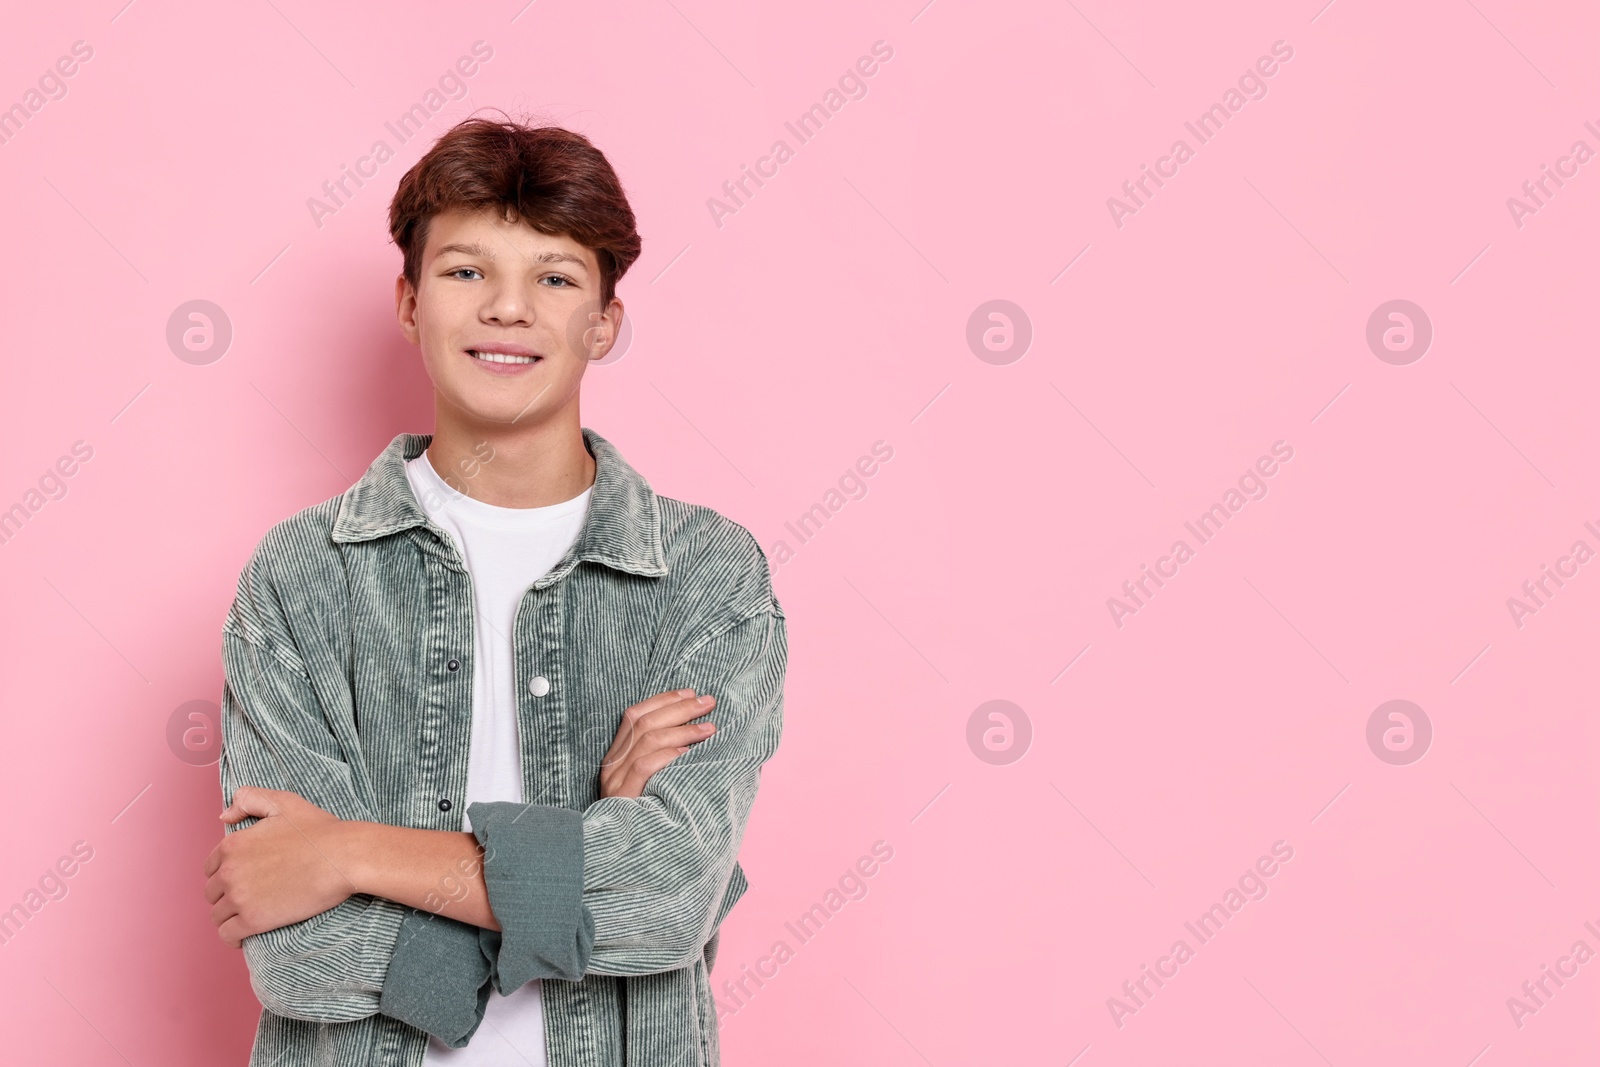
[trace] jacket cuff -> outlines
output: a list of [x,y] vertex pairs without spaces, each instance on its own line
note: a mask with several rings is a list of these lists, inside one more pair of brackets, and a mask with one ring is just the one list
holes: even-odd
[[379,1011],[428,1033],[452,1048],[464,1047],[483,1019],[489,993],[490,962],[480,947],[477,927],[410,907],[401,926],[380,999]]
[[469,804],[467,816],[484,853],[483,874],[492,911],[502,930],[477,930],[496,991],[505,995],[534,979],[581,980],[587,971],[595,934],[593,917],[583,901],[583,813],[562,807],[498,801]]

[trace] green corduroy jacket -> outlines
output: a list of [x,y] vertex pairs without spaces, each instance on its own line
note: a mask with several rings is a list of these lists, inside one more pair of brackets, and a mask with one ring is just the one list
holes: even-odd
[[[548,1067],[715,1067],[719,1062],[718,1022],[709,982],[720,923],[748,886],[736,859],[762,766],[779,744],[788,640],[765,556],[750,531],[710,509],[657,495],[609,441],[582,428],[597,469],[588,513],[574,546],[522,598],[513,635],[525,803],[471,804],[472,829],[485,849],[483,872],[500,933],[359,894],[310,919],[244,939],[251,984],[263,1005],[251,1067],[419,1067],[431,1034],[458,1048],[475,1033],[488,998],[541,978]],[[426,449],[432,435],[400,433],[348,491],[273,525],[249,558],[223,626],[222,790],[225,803],[244,784],[294,791],[342,818],[437,830],[462,831],[472,713],[473,606],[470,579],[451,538],[424,514],[407,482],[403,464]],[[626,708],[658,692],[689,687],[716,695],[715,732],[652,776],[639,798],[599,798],[599,768]]]

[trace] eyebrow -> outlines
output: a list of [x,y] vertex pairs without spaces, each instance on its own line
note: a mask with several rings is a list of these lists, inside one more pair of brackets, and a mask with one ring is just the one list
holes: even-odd
[[[437,250],[435,259],[450,253],[457,253],[487,260],[492,262],[496,259],[491,251],[479,242],[446,244]],[[587,269],[587,263],[581,258],[569,252],[555,251],[548,251],[531,258],[530,262],[537,264],[568,262]]]

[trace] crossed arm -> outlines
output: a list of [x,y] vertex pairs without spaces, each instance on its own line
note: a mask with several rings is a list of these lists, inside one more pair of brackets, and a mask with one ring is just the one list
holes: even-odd
[[[479,1024],[490,988],[504,994],[532,979],[652,974],[692,966],[745,883],[735,860],[762,766],[775,750],[781,733],[786,644],[783,613],[774,600],[707,598],[702,618],[684,626],[647,670],[642,691],[658,694],[627,710],[601,771],[601,797],[581,811],[550,804],[472,803],[472,834],[383,826],[343,672],[330,666],[343,658],[312,625],[292,632],[265,560],[248,567],[224,628],[223,749],[220,770],[227,836],[207,862],[207,894],[221,939],[242,948],[255,992],[267,1010],[288,1018],[333,1024],[386,1013],[460,1048]],[[691,720],[712,714],[680,691],[715,692],[715,732],[694,736]]]
[[[230,827],[252,817],[260,821],[225,837],[205,861],[206,895],[219,938],[239,949],[244,938],[319,915],[356,894],[366,894],[499,932],[483,874],[483,849],[473,833],[417,829],[338,817],[292,791],[243,785],[219,818]],[[716,697],[682,689],[657,694],[627,709],[601,769],[601,797],[640,797],[649,777],[715,731],[715,724],[690,721],[711,711]]]

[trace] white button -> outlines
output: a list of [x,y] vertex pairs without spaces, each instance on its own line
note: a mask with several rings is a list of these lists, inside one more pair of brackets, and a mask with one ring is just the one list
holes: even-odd
[[550,689],[550,683],[544,676],[535,676],[530,680],[529,687],[529,691],[536,697],[541,697],[547,694]]

